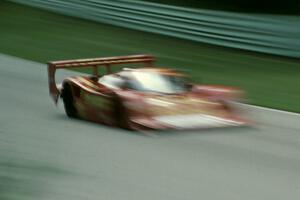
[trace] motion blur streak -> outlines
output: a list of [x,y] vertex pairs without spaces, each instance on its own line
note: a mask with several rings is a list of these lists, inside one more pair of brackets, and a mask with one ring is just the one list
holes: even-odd
[[257,127],[249,128],[220,129],[196,131],[153,133],[149,135],[144,135],[111,128],[88,122],[68,119],[65,115],[61,105],[56,110],[48,95],[46,66],[44,65],[0,54],[0,110],[0,199],[6,200],[17,199],[44,199],[70,199],[74,200],[91,199],[120,199],[124,200],[183,199],[191,200],[200,199],[226,199],[261,200],[298,199],[300,195],[300,134],[299,116],[271,111],[252,110],[254,117],[259,123]]

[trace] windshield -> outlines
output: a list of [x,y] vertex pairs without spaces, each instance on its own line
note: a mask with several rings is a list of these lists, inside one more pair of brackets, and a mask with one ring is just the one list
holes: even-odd
[[130,80],[129,83],[128,87],[135,90],[147,92],[172,93],[181,93],[187,91],[187,85],[184,77],[176,75],[162,74],[157,73],[153,72],[132,72],[135,79],[136,80]]

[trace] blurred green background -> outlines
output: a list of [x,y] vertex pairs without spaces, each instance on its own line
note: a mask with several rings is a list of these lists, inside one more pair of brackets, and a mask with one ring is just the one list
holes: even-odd
[[300,112],[300,78],[300,66],[299,59],[295,59],[239,50],[200,43],[132,30],[61,15],[17,4],[1,1],[0,24],[1,28],[0,37],[0,52],[19,57],[44,63],[50,60],[123,55],[147,53],[158,57],[158,65],[179,68],[187,71],[195,81],[210,84],[222,84],[240,87],[246,91],[251,104],[259,105],[291,111]]

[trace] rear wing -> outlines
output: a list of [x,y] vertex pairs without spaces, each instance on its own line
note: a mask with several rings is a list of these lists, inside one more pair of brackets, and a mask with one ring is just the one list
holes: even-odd
[[98,67],[102,66],[106,68],[107,74],[108,74],[112,73],[111,68],[112,65],[124,64],[137,63],[141,63],[145,64],[146,68],[152,66],[155,60],[156,59],[152,56],[148,55],[134,55],[130,56],[107,57],[99,58],[92,58],[84,59],[68,60],[48,62],[48,74],[49,92],[55,103],[57,103],[59,96],[61,91],[57,88],[57,85],[55,79],[55,74],[57,69],[85,68],[89,67],[93,68],[93,75],[97,77],[99,77]]

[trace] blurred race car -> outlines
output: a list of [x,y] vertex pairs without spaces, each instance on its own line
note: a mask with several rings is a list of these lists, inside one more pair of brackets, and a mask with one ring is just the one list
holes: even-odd
[[[60,96],[63,101],[66,114],[72,118],[79,118],[133,130],[174,129],[187,129],[217,127],[232,126],[241,126],[247,124],[247,120],[243,119],[231,101],[242,97],[242,91],[238,89],[224,86],[204,85],[199,85],[189,82],[185,74],[177,70],[166,68],[154,67],[155,57],[148,55],[135,55],[131,56],[127,56],[100,58],[71,60],[48,62],[49,88],[50,94],[56,104]],[[57,85],[55,81],[55,73],[57,69],[69,69],[79,67],[93,67],[93,75],[83,75],[66,78],[62,83]],[[134,68],[124,68],[120,71],[112,73],[112,67],[121,64],[134,64]],[[99,75],[98,67],[106,67],[106,74]],[[138,68],[136,64],[143,64]]]

